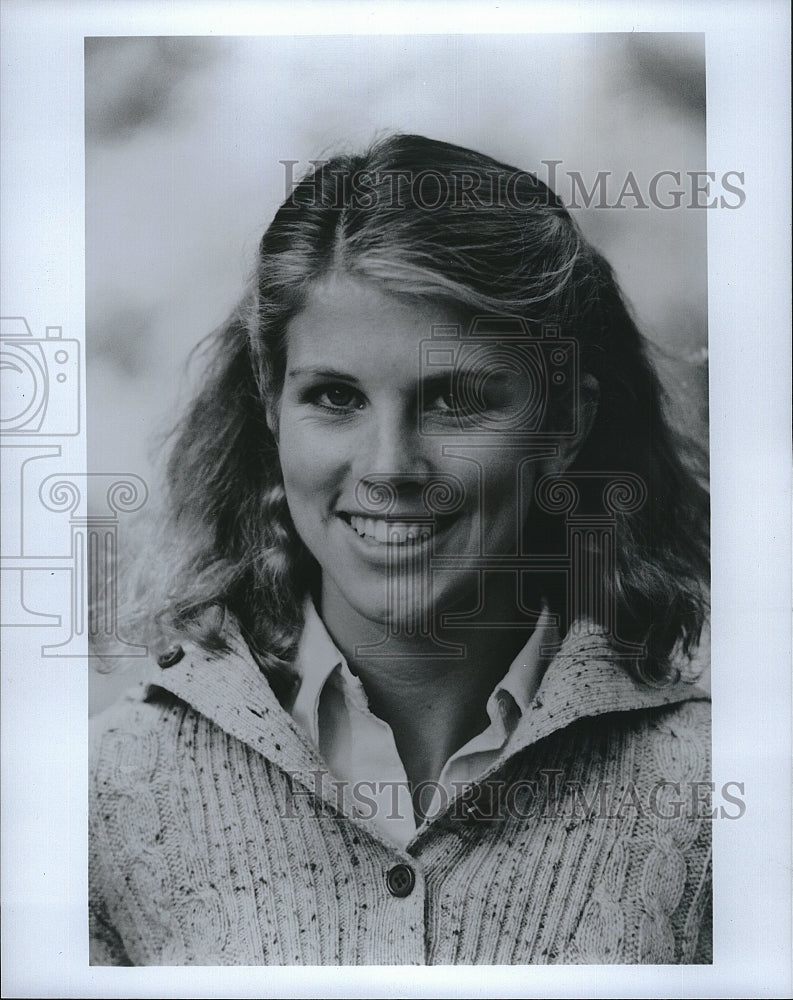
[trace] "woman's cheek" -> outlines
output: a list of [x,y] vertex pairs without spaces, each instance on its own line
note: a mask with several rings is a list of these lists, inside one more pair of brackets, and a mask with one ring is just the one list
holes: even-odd
[[521,528],[530,504],[530,497],[534,476],[525,467],[518,483],[516,473],[516,457],[514,453],[501,454],[494,452],[487,463],[483,463],[482,474],[483,495],[479,504],[484,516],[483,526],[487,551],[501,554],[518,551]]
[[304,424],[288,425],[283,428],[279,444],[282,472],[287,495],[300,494],[304,501],[317,505],[325,505],[330,502],[344,477],[347,461],[346,449],[336,433]]

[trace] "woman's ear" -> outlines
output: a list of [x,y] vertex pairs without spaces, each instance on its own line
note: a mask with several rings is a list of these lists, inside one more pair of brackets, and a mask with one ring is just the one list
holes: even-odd
[[561,474],[572,465],[590,433],[597,413],[600,395],[599,383],[593,375],[586,373],[581,380],[577,405],[575,434],[557,438],[558,454],[554,457],[544,460],[544,473]]

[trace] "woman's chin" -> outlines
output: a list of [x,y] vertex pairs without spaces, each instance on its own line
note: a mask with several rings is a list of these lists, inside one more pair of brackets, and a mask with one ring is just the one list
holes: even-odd
[[[412,597],[403,593],[392,594],[390,599],[380,600],[371,600],[371,594],[356,599],[352,595],[347,599],[350,607],[362,618],[382,632],[391,635],[418,639],[439,633],[441,619],[445,614],[467,610],[469,603],[446,593],[435,595],[433,599],[425,592]],[[476,602],[474,594],[474,606]]]

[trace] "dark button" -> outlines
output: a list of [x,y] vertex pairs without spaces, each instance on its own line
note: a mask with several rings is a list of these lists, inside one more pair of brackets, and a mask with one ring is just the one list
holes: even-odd
[[399,898],[403,898],[409,895],[412,891],[415,885],[415,874],[411,867],[405,864],[397,864],[386,873],[386,882],[388,890],[392,895]]
[[183,647],[177,644],[169,648],[157,658],[158,665],[164,669],[171,667],[178,663],[185,655]]
[[481,820],[486,818],[485,805],[482,788],[479,786],[472,786],[464,792],[462,799],[462,809],[467,818],[474,820]]
[[498,787],[486,782],[484,785],[472,785],[464,791],[459,801],[459,808],[463,818],[479,822],[490,822],[500,817],[500,804]]

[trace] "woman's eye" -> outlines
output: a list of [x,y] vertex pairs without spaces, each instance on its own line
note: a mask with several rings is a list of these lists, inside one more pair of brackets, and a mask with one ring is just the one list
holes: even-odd
[[318,387],[312,394],[312,402],[326,409],[337,411],[349,411],[362,408],[363,402],[359,392],[350,387],[341,384],[335,385]]
[[468,426],[479,417],[485,418],[489,421],[507,417],[524,404],[525,393],[522,386],[511,380],[500,378],[497,374],[487,378],[480,376],[469,378],[456,377],[446,384],[438,387],[425,397],[428,404],[428,414],[439,419],[453,420],[461,425]]
[[445,389],[438,392],[430,402],[429,410],[440,416],[448,416],[460,418],[472,413],[476,403],[469,393],[461,392],[450,389]]
[[459,397],[452,392],[445,392],[437,396],[433,406],[436,409],[442,412],[445,411],[456,413],[460,411],[460,404]]

